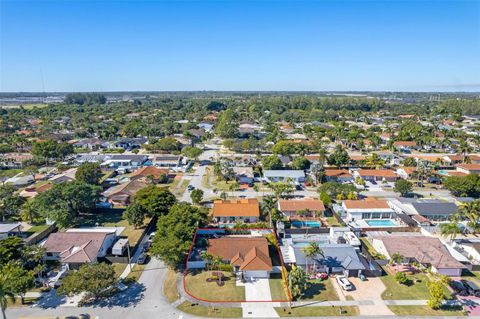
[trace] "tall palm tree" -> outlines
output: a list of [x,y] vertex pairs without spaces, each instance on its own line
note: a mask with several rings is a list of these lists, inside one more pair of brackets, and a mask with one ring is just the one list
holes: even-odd
[[453,241],[460,232],[461,234],[461,230],[460,228],[456,222],[450,222],[448,223],[444,223],[440,225],[440,232],[442,236],[451,238],[450,239],[450,241]]
[[[317,242],[312,242],[307,246],[302,249],[303,253],[304,252],[307,262],[309,259],[313,260],[313,269],[316,269],[316,259],[317,255],[324,257],[324,253],[322,249],[319,246]],[[308,261],[306,267],[308,272]]]
[[15,297],[14,293],[10,290],[7,284],[8,281],[11,280],[7,274],[0,272],[0,306],[2,313],[2,315],[3,319],[6,319],[6,315],[5,311],[7,307],[7,303],[9,299],[10,300],[14,301]]
[[261,208],[263,217],[265,217],[269,215],[270,223],[271,228],[272,226],[272,219],[271,212],[275,209],[277,208],[277,199],[273,196],[269,195],[264,197],[261,204]]
[[480,227],[479,223],[480,219],[480,200],[477,200],[472,202],[467,203],[460,209],[458,213],[460,217],[462,217],[468,221],[468,226],[472,228],[475,235],[479,231]]

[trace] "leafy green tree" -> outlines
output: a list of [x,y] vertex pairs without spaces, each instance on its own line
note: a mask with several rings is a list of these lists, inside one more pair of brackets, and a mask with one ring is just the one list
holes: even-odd
[[274,192],[277,199],[284,198],[285,198],[292,194],[295,190],[294,186],[291,183],[287,182],[276,182],[274,183],[270,183],[269,186],[273,191]]
[[350,192],[358,194],[358,191],[354,185],[348,184],[343,184],[335,182],[325,182],[327,183],[323,183],[318,189],[319,194],[320,193],[324,192],[328,194],[331,198],[337,198],[339,194],[340,195],[344,196],[346,198],[347,196]]
[[446,296],[443,288],[443,284],[439,281],[432,281],[427,284],[429,292],[429,298],[427,302],[428,306],[433,309],[437,309],[441,308],[443,300],[447,297]]
[[288,274],[289,286],[292,296],[292,297],[297,299],[303,295],[306,290],[308,286],[307,277],[307,275],[303,269],[294,265],[293,265],[291,270]]
[[197,189],[192,190],[190,196],[194,204],[198,204],[202,201],[204,193],[202,190],[197,188]]
[[39,159],[44,160],[48,163],[49,159],[61,159],[66,157],[66,156],[74,153],[73,145],[66,143],[60,143],[56,141],[52,140],[45,140],[47,141],[33,142],[32,147],[31,154],[35,157]]
[[346,150],[345,150],[340,146],[338,146],[333,153],[329,156],[327,160],[328,164],[338,166],[342,166],[348,164],[350,160],[350,158]]
[[280,159],[277,155],[268,155],[270,156],[265,156],[262,160],[262,166],[265,171],[265,169],[267,170],[271,169],[274,170],[278,169],[282,169],[283,167],[282,161]]
[[6,273],[7,278],[11,278],[4,283],[6,286],[7,290],[21,297],[22,305],[24,302],[24,297],[28,290],[34,286],[34,277],[33,272],[24,269],[20,261],[18,260],[11,260],[0,269],[0,273]]
[[3,185],[0,185],[0,221],[4,221],[13,217],[18,217],[22,206],[25,202],[24,198],[15,193],[15,189],[12,185],[7,184]]
[[176,198],[171,192],[166,189],[158,187],[154,185],[150,185],[140,190],[135,194],[134,198],[134,202],[140,204],[146,211],[148,216],[160,216],[166,214],[169,210],[171,206],[177,202]]
[[323,191],[321,192],[320,193],[320,199],[326,207],[330,207],[332,204],[332,200],[328,194],[324,191]]
[[394,187],[394,191],[400,193],[401,196],[404,196],[412,192],[413,188],[413,186],[411,182],[407,180],[403,179],[398,179],[395,183]]
[[75,174],[75,177],[77,181],[79,181],[84,182],[89,184],[98,185],[101,177],[103,176],[102,172],[98,163],[88,163],[88,162],[79,166]]
[[23,258],[23,253],[25,246],[24,241],[19,237],[15,236],[11,236],[4,239],[0,241],[0,267],[13,260],[19,260]]
[[272,152],[275,154],[288,155],[295,154],[297,151],[297,144],[292,141],[288,140],[281,140],[276,143],[272,148]]
[[215,133],[222,138],[234,138],[238,136],[238,122],[236,118],[232,109],[227,109],[221,113],[218,119],[216,126]]
[[294,158],[291,165],[293,169],[300,170],[305,170],[309,168],[310,168],[311,163],[310,162],[307,158],[302,156],[299,156]]
[[151,251],[154,255],[159,257],[170,267],[175,268],[185,261],[195,232],[197,227],[200,227],[206,223],[208,215],[205,210],[185,203],[180,203],[172,206],[167,214],[159,217],[157,224],[157,229],[156,234],[153,240]]
[[62,281],[62,286],[56,291],[60,294],[64,294],[70,296],[82,293],[86,293],[85,299],[93,298],[95,300],[101,297],[106,296],[110,293],[109,288],[112,288],[116,281],[115,275],[115,271],[112,265],[104,263],[92,263],[90,264],[86,264],[81,266],[78,271],[71,271]]
[[411,282],[411,281],[406,275],[406,274],[400,271],[396,273],[394,278],[399,284],[406,285],[408,286]]
[[457,214],[461,219],[467,220],[467,225],[473,230],[474,234],[478,233],[480,229],[480,224],[479,226],[480,218],[480,200],[476,200],[471,202],[467,203],[462,206]]
[[172,152],[173,151],[180,151],[181,149],[181,143],[174,138],[172,137],[165,137],[152,144],[147,144],[147,149],[157,150],[164,151]]
[[451,191],[453,195],[458,196],[467,196],[476,197],[480,196],[480,175],[476,174],[469,174],[465,176],[451,176],[444,178],[443,183],[444,187]]
[[55,186],[49,190],[36,196],[32,203],[32,208],[42,216],[56,222],[59,227],[67,227],[73,225],[81,214],[94,212],[96,203],[99,201],[101,187],[89,184],[79,181],[74,181],[55,185]]
[[185,156],[192,159],[197,160],[198,160],[198,158],[203,152],[202,148],[201,150],[200,148],[187,146],[182,149],[181,153]]
[[406,167],[416,167],[417,165],[417,164],[416,160],[412,157],[408,157],[403,161],[403,165]]
[[10,282],[15,280],[15,278],[13,278],[11,273],[6,273],[8,272],[4,271],[2,266],[0,269],[0,306],[2,313],[2,315],[3,319],[7,319],[6,314],[5,312],[7,307],[8,303],[9,300],[14,301],[15,299],[15,293],[12,289]]
[[452,222],[448,223],[441,223],[439,226],[441,235],[445,237],[449,237],[451,241],[455,239],[457,235],[461,233],[462,231],[457,222]]
[[145,217],[147,212],[146,211],[143,206],[135,202],[129,205],[125,211],[124,210],[123,217],[127,220],[129,224],[134,226],[134,228],[138,228],[142,226],[143,226]]

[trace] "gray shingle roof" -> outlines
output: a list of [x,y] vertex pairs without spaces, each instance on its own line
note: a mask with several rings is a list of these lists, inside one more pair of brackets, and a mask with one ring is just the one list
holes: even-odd
[[[360,260],[355,249],[351,245],[345,244],[331,244],[327,245],[319,245],[324,254],[324,258],[321,256],[317,256],[316,260],[320,263],[328,266],[329,267],[342,267],[348,270],[360,270],[365,269],[365,267]],[[302,247],[295,247],[294,249],[295,257],[297,265],[306,265],[306,260],[304,252],[302,251]]]
[[458,207],[454,203],[442,202],[417,202],[412,204],[415,209],[419,214],[423,216],[436,215],[450,215],[458,211]]

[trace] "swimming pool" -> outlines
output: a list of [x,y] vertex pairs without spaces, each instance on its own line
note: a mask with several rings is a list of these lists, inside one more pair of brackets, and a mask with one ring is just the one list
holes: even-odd
[[365,220],[365,221],[369,226],[376,227],[392,227],[397,226],[392,220],[388,219],[380,219],[378,220]]
[[321,227],[321,223],[318,221],[292,221],[291,224],[293,227],[300,228],[304,227],[315,228],[319,228]]

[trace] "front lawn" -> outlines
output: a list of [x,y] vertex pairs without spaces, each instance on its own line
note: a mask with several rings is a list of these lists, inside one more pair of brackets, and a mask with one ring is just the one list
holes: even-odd
[[212,301],[245,301],[245,288],[241,286],[236,286],[235,278],[231,273],[223,272],[224,276],[227,276],[223,286],[218,286],[216,282],[207,282],[206,279],[212,277],[212,271],[198,271],[194,272],[190,272],[185,278],[186,284],[186,290],[193,296],[202,299]]
[[[400,284],[395,280],[394,276],[389,274],[385,276],[381,276],[380,278],[385,285],[386,289],[382,295],[382,299],[387,300],[415,299],[416,300],[425,300],[429,298],[429,293],[427,285],[430,280],[425,274],[419,273],[421,274],[409,275],[406,276],[413,282],[409,286]],[[448,298],[450,298],[451,294],[447,287],[443,287]]]
[[270,276],[269,283],[272,298],[272,300],[277,301],[285,301],[289,300],[289,299],[286,293],[286,288],[283,280],[281,276],[281,274],[273,274]]
[[[138,281],[145,268],[146,265],[145,264],[141,265],[137,264],[134,264],[131,271],[127,276],[126,278],[133,281]],[[128,264],[127,267],[129,267]]]
[[168,269],[167,272],[166,277],[164,282],[163,291],[166,298],[169,303],[173,303],[175,301],[180,297],[178,292],[177,285],[177,272],[171,269]]
[[238,318],[242,317],[242,309],[238,307],[207,307],[185,301],[176,308],[186,313],[194,315],[200,317],[227,318]]
[[0,178],[10,178],[17,175],[18,174],[23,172],[23,170],[21,169],[9,169],[3,170],[4,169],[0,170]]
[[119,263],[113,263],[112,265],[114,269],[116,278],[119,278],[128,265],[129,264]]
[[329,278],[323,281],[317,280],[309,280],[308,282],[309,284],[307,289],[304,294],[299,300],[308,301],[315,301],[336,300],[340,300]]
[[355,316],[359,314],[358,307],[352,306],[344,306],[340,307],[330,306],[304,306],[302,307],[292,308],[284,307],[286,308],[280,307],[275,308],[279,316],[284,317],[309,317],[332,316]]
[[387,306],[395,315],[400,316],[465,316],[465,313],[462,307],[459,306],[455,307],[442,308],[437,310],[434,310],[427,306]]

